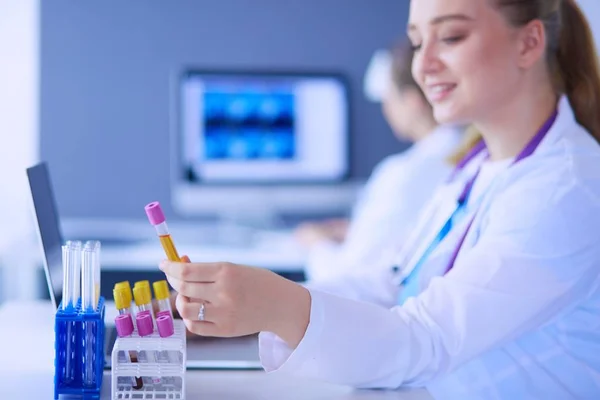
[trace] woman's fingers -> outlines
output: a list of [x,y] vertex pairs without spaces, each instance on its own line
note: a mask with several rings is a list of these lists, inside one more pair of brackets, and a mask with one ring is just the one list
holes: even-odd
[[[188,331],[201,336],[222,336],[222,329],[211,319],[217,315],[217,309],[211,304],[207,302],[193,302],[184,296],[178,295],[176,302],[178,311],[183,319]],[[202,321],[198,319],[202,306],[204,306],[203,313],[204,318]]]
[[167,279],[168,281],[175,291],[181,295],[196,299],[204,299],[208,301],[214,301],[217,295],[214,283],[207,283],[184,281],[178,279],[171,276],[167,275]]
[[172,262],[166,260],[160,263],[159,268],[168,276],[176,278],[181,281],[198,282],[214,282],[222,268],[224,268],[227,263],[201,263],[179,262]]
[[200,336],[209,336],[207,337],[214,336],[222,337],[224,336],[220,331],[220,330],[215,323],[204,321],[204,322],[184,319],[184,323],[186,326],[188,331]]
[[193,302],[188,298],[184,296],[177,296],[176,306],[178,311],[182,318],[183,319],[194,320],[198,320],[199,315],[202,305],[204,305],[204,321],[213,322],[213,320],[209,317],[213,317],[217,314],[209,311],[214,311],[212,304],[202,300],[198,302]]

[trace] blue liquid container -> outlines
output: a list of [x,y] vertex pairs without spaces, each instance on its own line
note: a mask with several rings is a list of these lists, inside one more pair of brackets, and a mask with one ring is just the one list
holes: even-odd
[[70,396],[85,400],[96,400],[100,398],[104,365],[105,303],[104,298],[100,296],[96,310],[85,312],[81,310],[81,300],[73,307],[62,310],[62,303],[56,312],[55,321],[55,356],[54,399],[58,400],[60,395]]

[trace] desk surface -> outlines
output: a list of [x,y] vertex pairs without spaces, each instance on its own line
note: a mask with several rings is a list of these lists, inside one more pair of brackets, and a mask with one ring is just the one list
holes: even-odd
[[[269,374],[259,371],[189,371],[186,377],[186,391],[187,399],[218,400],[369,400],[427,400],[432,398],[423,390],[401,391],[357,390],[347,387]],[[9,373],[0,379],[0,395],[4,399],[34,400],[52,398],[53,384],[51,373],[31,372],[33,373]],[[110,400],[110,372],[106,371],[104,375],[101,400]]]
[[[53,391],[53,314],[51,305],[47,303],[15,304],[10,303],[0,307],[0,350],[2,361],[0,365],[0,398],[15,399],[33,399],[50,398]],[[257,400],[301,399],[314,400],[326,399],[337,400],[380,400],[385,399],[418,400],[432,399],[425,390],[397,391],[382,391],[354,390],[348,387],[301,379],[280,374],[267,374],[261,371],[189,371],[186,376],[188,399]],[[110,372],[106,371],[103,380],[102,399],[110,399]]]
[[[306,252],[295,241],[291,230],[262,230],[246,228],[229,224],[210,224],[172,223],[169,227],[180,254],[187,254],[193,261],[204,262],[226,261],[271,269],[278,272],[294,272],[303,270],[306,259]],[[154,230],[147,221],[109,220],[97,220],[78,219],[63,221],[64,239],[96,239],[102,241],[102,270],[140,270],[155,269],[157,265],[165,256]],[[31,237],[30,244],[31,251],[41,261],[42,257],[37,237]],[[21,247],[18,252],[19,257],[25,252]]]

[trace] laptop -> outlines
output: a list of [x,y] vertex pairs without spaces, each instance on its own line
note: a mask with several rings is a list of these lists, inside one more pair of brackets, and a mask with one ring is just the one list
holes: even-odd
[[[61,223],[54,195],[48,165],[44,161],[27,169],[27,173],[33,205],[38,235],[42,246],[44,270],[51,300],[56,310],[62,299],[62,246],[65,242],[61,229]],[[188,338],[187,347],[187,369],[261,369],[258,353],[258,347],[256,335],[237,338]],[[116,336],[116,331],[113,320],[107,316],[114,314],[107,310],[105,340],[105,359],[106,367],[110,369],[111,353]],[[106,307],[112,307],[112,303],[108,303]]]

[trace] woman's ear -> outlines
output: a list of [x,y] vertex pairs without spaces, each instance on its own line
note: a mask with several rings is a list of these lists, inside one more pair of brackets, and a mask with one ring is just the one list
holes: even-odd
[[536,64],[545,54],[547,44],[546,32],[542,21],[537,19],[531,21],[525,26],[521,28],[518,37],[519,46],[518,53],[518,57],[519,67],[527,69]]

